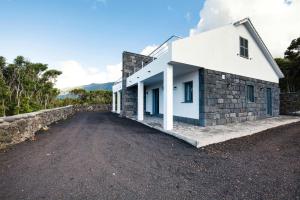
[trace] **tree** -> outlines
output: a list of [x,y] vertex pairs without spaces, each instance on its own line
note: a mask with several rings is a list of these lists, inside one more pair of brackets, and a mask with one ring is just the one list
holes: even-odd
[[74,90],[70,91],[70,93],[78,97],[80,101],[81,104],[84,104],[86,101],[87,103],[88,97],[89,96],[87,91],[83,89],[79,88],[76,89],[72,89]]
[[287,92],[295,92],[300,91],[300,38],[297,38],[292,41],[290,45],[285,52],[284,57],[285,58],[277,58],[275,59],[280,68],[285,76],[285,78],[281,79],[280,82],[280,87],[282,91]]
[[33,63],[27,60],[23,56],[18,56],[11,64],[7,64],[4,57],[0,57],[0,65],[1,69],[0,78],[0,87],[1,109],[2,115],[7,114],[11,115],[39,110],[45,108],[50,108],[56,105],[55,103],[57,95],[59,94],[59,90],[54,87],[56,79],[62,72],[55,70],[48,70],[47,64],[37,63]]
[[0,108],[0,112],[2,116],[5,116],[6,114],[6,108],[5,104],[9,96],[10,92],[9,88],[6,84],[5,79],[4,81],[3,71],[6,65],[6,61],[5,58],[0,56],[0,104],[1,102]]
[[[112,92],[110,91],[99,90],[97,91],[87,91],[83,89],[79,88],[80,89],[73,89],[70,93],[76,97],[78,98],[73,99],[73,104],[111,104],[112,100]],[[71,101],[70,99],[66,99],[65,102],[67,102]]]

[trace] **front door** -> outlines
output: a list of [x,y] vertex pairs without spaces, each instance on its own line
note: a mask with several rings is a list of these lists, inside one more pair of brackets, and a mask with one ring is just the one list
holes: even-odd
[[158,89],[154,89],[152,90],[153,96],[153,100],[152,103],[153,101],[152,110],[153,115],[159,115],[159,89],[157,88]]
[[272,115],[272,92],[271,88],[267,88],[267,113],[268,115]]

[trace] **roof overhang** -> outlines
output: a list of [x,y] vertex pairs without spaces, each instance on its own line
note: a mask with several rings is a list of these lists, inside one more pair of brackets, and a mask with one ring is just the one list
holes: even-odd
[[273,69],[279,78],[284,78],[284,75],[275,61],[272,56],[270,52],[266,46],[256,30],[253,25],[250,19],[249,18],[245,18],[243,19],[238,21],[234,23],[235,26],[244,25],[246,25],[245,26],[255,40],[265,56],[271,65]]

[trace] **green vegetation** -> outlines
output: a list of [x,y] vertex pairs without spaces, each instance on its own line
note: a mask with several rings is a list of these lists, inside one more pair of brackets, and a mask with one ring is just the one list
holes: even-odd
[[69,93],[73,96],[75,96],[75,98],[72,98],[58,99],[57,102],[60,106],[71,105],[69,104],[76,105],[85,105],[104,104],[111,104],[112,100],[112,93],[113,92],[104,90],[92,91],[88,91],[84,89],[74,89]]
[[297,38],[292,41],[290,45],[287,49],[285,53],[284,58],[277,58],[275,59],[285,76],[285,78],[281,79],[279,84],[280,84],[281,93],[282,92],[296,92],[300,91],[300,38]]
[[47,64],[37,63],[33,63],[20,56],[17,57],[12,64],[6,63],[6,59],[0,56],[0,116],[11,115],[30,112],[48,108],[54,107],[56,103],[56,98],[59,93],[58,89],[54,88],[54,84],[56,79],[62,72],[55,70],[48,70]]
[[62,72],[55,70],[48,70],[47,64],[37,63],[33,63],[20,56],[15,59],[12,64],[8,64],[5,58],[0,56],[0,116],[12,115],[31,112],[39,110],[68,105],[80,105],[103,104],[110,104],[112,100],[111,100],[112,92],[100,90],[96,91],[87,91],[83,89],[74,89],[69,93],[76,98],[56,99],[60,92],[57,88],[54,87],[56,79]]

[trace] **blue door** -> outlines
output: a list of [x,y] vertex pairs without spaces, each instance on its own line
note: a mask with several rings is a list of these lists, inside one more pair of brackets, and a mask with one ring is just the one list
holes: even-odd
[[271,116],[272,114],[272,92],[271,88],[267,88],[267,114]]
[[159,115],[159,89],[157,88],[158,89],[153,89],[152,92],[153,96],[152,94],[153,97],[152,98],[152,111],[153,115]]

